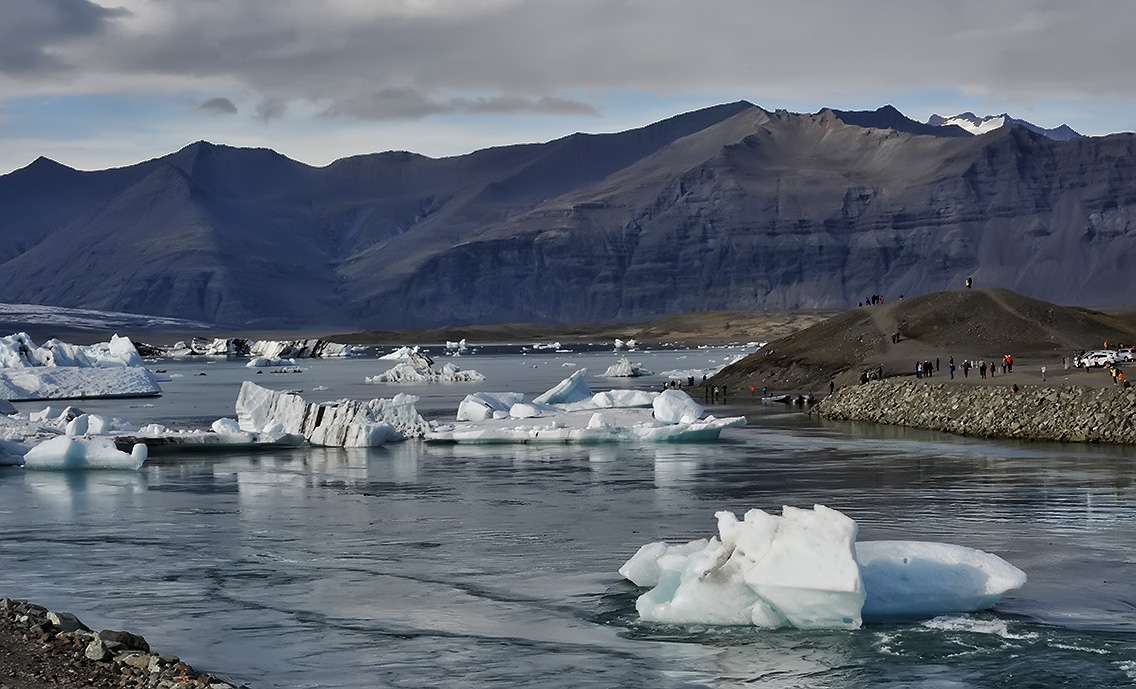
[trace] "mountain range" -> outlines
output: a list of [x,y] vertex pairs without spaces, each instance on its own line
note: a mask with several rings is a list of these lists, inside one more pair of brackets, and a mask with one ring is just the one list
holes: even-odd
[[359,155],[314,168],[265,149],[244,149],[199,142],[164,157],[121,168],[83,173],[44,158],[0,178],[0,301],[129,312],[256,328],[415,328],[503,322],[569,323],[642,321],[669,313],[721,309],[845,308],[878,294],[893,299],[962,285],[966,278],[1061,304],[1128,305],[1136,292],[1136,160],[1133,133],[1056,141],[1013,122],[977,137],[959,127],[916,123],[889,106],[872,112],[824,110],[814,114],[768,111],[744,101],[689,112],[637,129],[611,134],[574,134],[550,142],[498,147],[440,160],[402,151]]
[[950,117],[945,117],[935,114],[931,114],[927,124],[931,126],[948,127],[953,126],[958,127],[973,135],[980,135],[1007,125],[1017,125],[1052,139],[1062,141],[1077,138],[1084,136],[1065,124],[1055,128],[1044,128],[1027,121],[1011,117],[1007,114],[979,117],[970,112],[966,112]]

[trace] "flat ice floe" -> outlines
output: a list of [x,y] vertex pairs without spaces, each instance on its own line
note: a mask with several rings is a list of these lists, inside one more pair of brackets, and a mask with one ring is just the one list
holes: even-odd
[[722,429],[746,424],[744,417],[717,419],[711,416],[702,419],[703,408],[683,391],[671,390],[662,393],[633,390],[617,390],[593,393],[584,381],[588,370],[580,369],[543,394],[531,399],[522,393],[512,392],[497,393],[481,392],[468,395],[459,405],[455,424],[438,424],[425,434],[425,440],[433,442],[477,443],[599,443],[622,442],[689,442],[718,440]]
[[955,544],[906,541],[855,542],[858,528],[854,521],[836,510],[817,505],[811,511],[785,506],[781,517],[751,509],[740,522],[732,512],[717,512],[719,536],[678,545],[657,542],[644,545],[618,571],[639,587],[651,587],[635,603],[642,620],[679,624],[748,625],[771,628],[791,626],[802,629],[858,629],[865,620],[928,618],[943,614],[973,612],[993,606],[1008,591],[1021,587],[1026,581],[1025,573],[994,555]]
[[44,366],[40,367],[0,369],[0,398],[15,401],[92,398],[143,397],[160,395],[162,391],[156,376],[144,367],[129,367],[107,368]]

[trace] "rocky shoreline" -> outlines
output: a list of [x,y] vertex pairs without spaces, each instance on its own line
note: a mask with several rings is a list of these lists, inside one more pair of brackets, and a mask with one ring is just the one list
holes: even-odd
[[809,412],[828,419],[868,422],[943,431],[965,436],[1068,442],[1136,444],[1136,388],[1020,385],[969,385],[934,383],[928,381],[886,379],[840,389],[823,400]]
[[0,689],[43,689],[55,687],[82,688],[195,689],[235,689],[233,685],[207,673],[196,671],[175,656],[153,653],[143,637],[127,632],[110,630],[92,631],[75,616],[65,612],[55,612],[25,600],[2,598],[0,602]]

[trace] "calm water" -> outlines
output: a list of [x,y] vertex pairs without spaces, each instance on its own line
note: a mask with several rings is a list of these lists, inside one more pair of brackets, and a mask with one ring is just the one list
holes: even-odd
[[[763,408],[743,395],[715,413],[748,414],[751,426],[725,431],[722,444],[606,447],[436,446],[412,442],[371,450],[312,449],[260,455],[190,456],[151,461],[138,473],[0,471],[0,592],[76,613],[91,626],[126,628],[142,633],[156,649],[252,687],[605,687],[1127,687],[1136,683],[1136,499],[1136,449],[978,441],[922,432],[822,422],[786,410]],[[685,541],[715,533],[714,511],[816,504],[837,508],[859,521],[862,540],[893,538],[947,541],[995,552],[1026,571],[1031,581],[990,612],[836,633],[639,624],[633,607],[637,591],[616,570],[641,544],[655,540]],[[359,360],[313,362],[303,374],[257,374],[233,362],[154,364],[178,375],[160,399],[83,403],[84,410],[170,425],[203,425],[231,411],[240,380],[251,379],[318,399],[419,394],[427,417],[451,417],[460,397],[477,389],[541,392],[580,365],[599,373],[618,357],[596,353],[465,356],[456,363],[487,374],[484,384],[376,387],[361,382],[391,364]],[[722,364],[736,349],[631,354],[655,372]]]

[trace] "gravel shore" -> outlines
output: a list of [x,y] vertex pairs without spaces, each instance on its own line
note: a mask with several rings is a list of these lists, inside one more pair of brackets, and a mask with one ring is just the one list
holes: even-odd
[[143,637],[127,632],[111,630],[92,631],[71,613],[51,611],[28,601],[3,598],[0,602],[0,689],[49,689],[64,687],[69,689],[108,688],[165,689],[234,689],[234,685],[190,667],[174,656],[153,653]]

